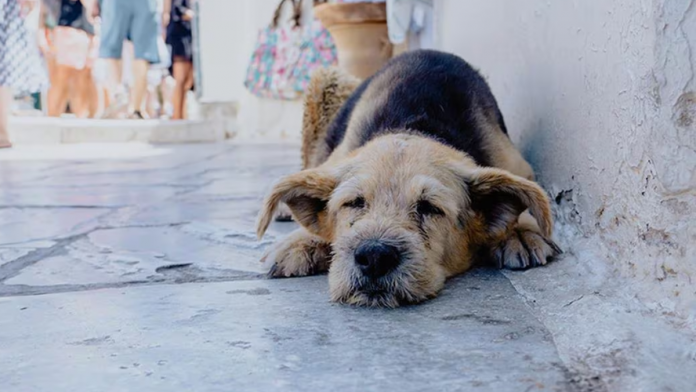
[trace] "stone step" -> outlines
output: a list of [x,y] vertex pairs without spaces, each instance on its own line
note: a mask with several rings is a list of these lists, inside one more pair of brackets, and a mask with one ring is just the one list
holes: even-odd
[[80,143],[118,143],[129,142],[174,143],[217,142],[228,138],[226,123],[222,121],[210,120],[182,120],[178,121],[157,119],[149,120],[124,120],[86,119],[35,117],[11,117],[9,123],[9,130],[12,141],[16,144],[57,144]]

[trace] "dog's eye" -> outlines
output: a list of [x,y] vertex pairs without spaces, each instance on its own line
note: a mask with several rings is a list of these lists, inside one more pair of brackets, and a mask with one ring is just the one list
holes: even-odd
[[428,201],[424,200],[419,200],[416,206],[416,210],[417,214],[421,216],[432,215],[444,215],[444,212],[439,208],[434,205]]
[[360,196],[351,201],[344,204],[343,206],[348,208],[361,209],[365,207],[365,199],[361,196]]

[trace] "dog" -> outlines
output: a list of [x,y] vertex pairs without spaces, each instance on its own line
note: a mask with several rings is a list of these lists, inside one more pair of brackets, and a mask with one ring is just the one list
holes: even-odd
[[522,269],[543,265],[561,251],[552,240],[552,219],[547,194],[535,183],[532,169],[509,139],[502,115],[485,79],[464,60],[454,55],[436,51],[420,50],[405,53],[389,61],[379,72],[362,82],[335,69],[321,70],[313,75],[306,95],[303,122],[302,171],[284,177],[272,188],[259,213],[257,235],[262,238],[279,206],[285,204],[301,227],[273,246],[261,260],[272,264],[270,277],[306,276],[328,271],[331,300],[347,304],[389,307],[417,303],[436,296],[448,278],[467,271],[477,262],[491,263],[499,268]]

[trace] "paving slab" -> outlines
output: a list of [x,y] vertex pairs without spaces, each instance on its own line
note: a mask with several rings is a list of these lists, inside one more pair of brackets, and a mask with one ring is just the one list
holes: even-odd
[[0,377],[7,391],[161,391],[184,390],[226,391],[301,391],[320,390],[343,391],[522,391],[531,390],[558,391],[567,390],[566,375],[550,335],[524,304],[509,282],[496,271],[480,271],[452,281],[441,297],[424,305],[393,310],[356,308],[329,303],[326,277],[138,287],[0,299],[0,345],[3,349]]
[[0,207],[0,245],[16,244],[67,236],[80,231],[80,225],[86,225],[103,215],[108,213],[109,209],[95,208],[16,208],[12,207],[6,208]]

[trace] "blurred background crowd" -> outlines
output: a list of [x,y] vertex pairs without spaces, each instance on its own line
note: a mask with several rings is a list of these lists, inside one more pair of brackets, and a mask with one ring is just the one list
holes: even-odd
[[[0,0],[0,147],[9,145],[6,130],[7,119],[14,96],[28,96],[31,104],[24,108],[25,113],[33,108],[53,117],[70,116],[81,118],[128,118],[132,119],[157,118],[186,119],[186,95],[194,87],[193,66],[192,22],[194,18],[194,0]],[[48,88],[47,94],[39,95]]]
[[[185,141],[209,141],[245,135],[251,138],[298,138],[302,114],[302,98],[315,69],[337,66],[361,79],[369,77],[391,58],[405,50],[433,47],[432,0],[12,0],[0,0],[0,147],[10,147],[10,138],[16,143],[81,142],[110,140]],[[183,121],[75,121],[71,119],[123,119],[192,120]],[[152,133],[156,126],[163,132]],[[101,132],[108,128],[110,137]]]

